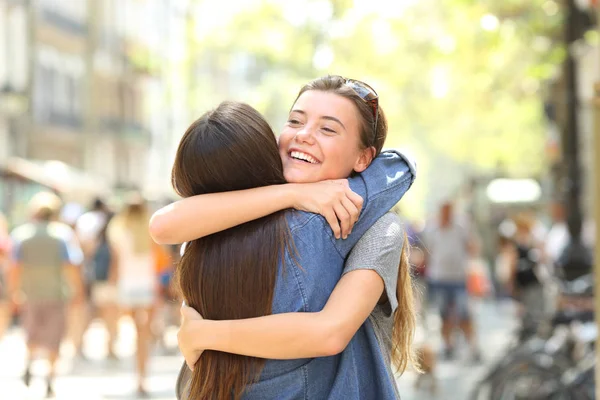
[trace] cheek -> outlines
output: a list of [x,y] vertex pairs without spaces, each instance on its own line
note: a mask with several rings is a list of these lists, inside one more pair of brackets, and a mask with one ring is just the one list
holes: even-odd
[[348,177],[352,173],[355,162],[358,156],[357,151],[354,147],[348,146],[347,142],[341,141],[331,142],[333,143],[328,143],[327,146],[322,146],[322,150],[326,161],[323,165],[324,172],[325,172],[329,179],[339,179]]
[[294,136],[294,133],[290,132],[289,131],[284,129],[280,134],[278,137],[278,143],[280,150],[285,149],[289,146],[290,142]]

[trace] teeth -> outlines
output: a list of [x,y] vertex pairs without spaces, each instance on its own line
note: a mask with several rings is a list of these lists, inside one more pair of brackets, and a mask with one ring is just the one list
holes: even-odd
[[312,164],[316,164],[319,162],[311,156],[305,153],[300,152],[296,151],[292,151],[290,155],[291,155],[292,158],[299,159],[307,161]]

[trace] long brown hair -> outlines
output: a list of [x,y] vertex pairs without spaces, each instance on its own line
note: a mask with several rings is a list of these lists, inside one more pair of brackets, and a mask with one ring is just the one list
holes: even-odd
[[[252,318],[271,314],[278,264],[285,252],[289,237],[284,212],[279,212],[188,243],[177,269],[177,284],[185,301],[207,319],[219,320]],[[246,104],[234,102],[223,102],[214,110],[206,113],[191,125],[181,139],[172,171],[172,184],[176,192],[183,197],[216,192],[222,192],[285,183],[282,164],[274,134],[269,125],[258,112]],[[265,361],[261,359],[214,351],[205,351],[196,364],[188,390],[190,399],[239,399],[248,385],[258,378]]]
[[[394,315],[394,324],[392,334],[392,341],[391,358],[399,373],[403,373],[409,365],[419,370],[413,343],[416,326],[416,314],[411,271],[409,260],[409,244],[405,233],[398,276],[397,293],[398,307]],[[340,76],[330,75],[313,80],[301,88],[296,100],[305,92],[311,90],[330,92],[351,100],[357,108],[361,127],[360,138],[362,148],[375,147],[375,155],[380,154],[387,136],[388,126],[385,114],[380,103],[378,109],[377,128],[374,127],[374,117],[372,109],[350,86],[346,85],[346,79]]]

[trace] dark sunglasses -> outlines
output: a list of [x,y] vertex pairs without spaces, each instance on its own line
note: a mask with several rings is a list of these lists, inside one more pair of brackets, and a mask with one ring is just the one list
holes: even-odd
[[372,87],[365,83],[357,80],[351,79],[345,79],[345,84],[351,88],[361,99],[371,106],[373,114],[374,120],[374,126],[375,132],[377,132],[378,112],[378,95]]

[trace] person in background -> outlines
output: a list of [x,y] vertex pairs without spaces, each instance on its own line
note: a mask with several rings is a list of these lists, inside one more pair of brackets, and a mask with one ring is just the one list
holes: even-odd
[[116,259],[115,279],[116,283],[118,303],[122,310],[130,313],[134,321],[137,334],[137,346],[136,350],[138,381],[138,394],[144,396],[146,392],[144,383],[151,339],[151,330],[153,313],[157,298],[157,280],[155,257],[153,250],[153,243],[148,230],[150,217],[145,200],[138,194],[130,194],[127,198],[125,208],[111,220],[108,226],[107,237]]
[[[555,267],[568,243],[570,235],[568,229],[566,219],[566,210],[563,202],[559,200],[553,200],[549,207],[549,212],[552,219],[552,224],[544,241],[544,255],[545,263],[549,269],[549,273],[553,274]],[[583,222],[581,235],[582,243],[590,248],[593,248],[595,240],[594,223],[593,219],[589,219]]]
[[11,242],[8,230],[8,224],[6,219],[0,211],[0,340],[10,323],[12,306],[9,301],[8,290],[7,286],[8,282],[8,264],[10,257]]
[[20,291],[24,297],[23,323],[27,339],[27,357],[26,368],[23,378],[24,382],[28,387],[31,377],[31,360],[38,350],[46,350],[50,367],[47,382],[47,397],[54,396],[53,384],[56,362],[59,356],[59,349],[66,330],[66,308],[69,298],[81,303],[83,297],[83,286],[79,269],[83,255],[73,239],[74,233],[70,227],[56,221],[61,207],[61,201],[55,194],[48,192],[39,192],[29,202],[32,221],[18,227],[12,233],[13,247],[12,254],[14,279],[11,283],[11,295],[16,299]]
[[83,271],[86,284],[86,291],[89,300],[74,326],[74,342],[78,356],[83,357],[82,346],[82,337],[95,314],[99,314],[105,325],[108,333],[107,352],[109,358],[115,359],[114,346],[117,334],[118,310],[116,302],[116,288],[114,279],[116,275],[112,273],[111,264],[113,260],[113,253],[106,236],[108,224],[113,215],[111,210],[103,199],[98,197],[93,202],[91,208],[78,219],[76,225],[76,232],[81,244],[84,254],[84,266]]
[[180,320],[180,308],[181,302],[177,291],[173,290],[172,284],[172,280],[175,270],[175,264],[180,257],[176,252],[179,253],[179,248],[173,250],[173,246],[153,243],[153,252],[154,256],[156,273],[158,278],[158,294],[156,308],[156,315],[160,316],[154,319],[152,332],[154,340],[161,346],[163,350],[168,350],[168,345],[166,341],[166,331],[169,326],[179,326]]
[[[96,283],[96,275],[104,275],[108,269],[103,262],[96,262],[104,260],[100,254],[100,260],[96,259],[98,251],[105,251],[101,248],[103,231],[112,212],[101,198],[95,198],[89,210],[84,213],[79,213],[77,218],[73,225],[84,255],[83,265],[81,271],[85,286],[86,301],[72,307],[70,311],[70,331],[69,335],[73,343],[77,357],[85,359],[83,351],[83,337],[94,314],[94,307],[100,306],[99,312],[106,324],[109,335],[109,347],[108,351],[109,357],[113,357],[112,346],[115,336],[113,325],[117,324],[112,319],[111,304],[114,309],[114,302],[108,301],[108,291],[104,281],[99,281],[99,287],[95,287]],[[104,271],[96,271],[97,267]],[[102,304],[97,304],[95,300],[99,301]],[[102,292],[99,296],[97,292]]]
[[467,289],[466,285],[468,264],[470,255],[474,247],[473,241],[467,229],[458,223],[455,218],[453,204],[450,202],[446,202],[441,205],[438,217],[429,223],[424,232],[424,241],[428,251],[427,272],[428,285],[434,302],[438,305],[442,321],[442,337],[445,345],[444,354],[448,360],[455,356],[454,332],[457,327],[463,332],[471,350],[471,356],[474,361],[480,361],[480,352],[477,344],[472,315],[469,309]]
[[542,243],[536,239],[533,228],[536,221],[530,213],[521,211],[512,218],[516,229],[511,240],[512,249],[511,267],[511,274],[509,285],[512,295],[520,305],[519,314],[524,324],[524,330],[535,329],[538,323],[545,317],[546,309],[546,299],[544,288],[542,284],[546,276],[542,260]]

